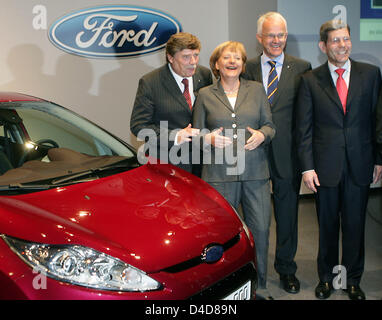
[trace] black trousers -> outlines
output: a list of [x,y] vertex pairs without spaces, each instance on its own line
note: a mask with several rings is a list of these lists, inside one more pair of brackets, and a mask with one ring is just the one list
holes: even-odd
[[[319,249],[317,262],[319,279],[331,283],[333,279],[337,274],[333,272],[333,268],[338,265],[346,267],[347,285],[359,285],[364,270],[365,250],[364,240],[365,218],[367,207],[369,189],[369,185],[365,186],[360,186],[355,183],[347,166],[345,166],[341,181],[336,187],[318,187],[318,191],[316,195],[316,205],[319,227]],[[342,232],[342,259],[339,258],[339,247],[340,227]]]
[[275,175],[271,175],[272,187],[273,194],[274,214],[276,225],[276,248],[274,266],[275,270],[280,274],[295,274],[297,269],[296,263],[294,259],[297,251],[298,235],[298,202],[301,179],[301,175],[296,175],[296,177],[289,179],[280,178]]

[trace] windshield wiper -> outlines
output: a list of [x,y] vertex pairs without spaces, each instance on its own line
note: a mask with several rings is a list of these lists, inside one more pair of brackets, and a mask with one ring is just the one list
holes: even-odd
[[28,184],[16,183],[18,184],[0,185],[0,191],[23,190],[47,190],[53,187],[53,186],[45,184]]
[[139,167],[140,165],[134,156],[133,158],[128,158],[102,167],[89,169],[87,170],[75,173],[72,173],[54,178],[51,178],[29,182],[21,183],[13,183],[6,185],[0,185],[0,191],[33,191],[46,190],[57,187],[61,184],[80,183],[95,180],[106,176],[111,174],[118,173]]
[[[61,184],[72,180],[75,179],[82,178],[89,175],[97,173],[98,169],[90,169],[92,170],[88,170],[73,174],[68,175],[60,178],[53,179],[50,183],[53,185]],[[100,177],[96,176],[93,180],[97,179]],[[87,178],[86,181],[89,181]]]

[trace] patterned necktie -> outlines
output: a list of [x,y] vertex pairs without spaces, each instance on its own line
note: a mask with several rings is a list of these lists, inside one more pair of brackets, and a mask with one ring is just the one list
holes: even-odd
[[277,90],[278,81],[278,77],[276,69],[276,62],[274,61],[268,61],[271,67],[271,69],[268,76],[268,79],[267,96],[270,104],[273,104],[272,103],[274,96],[274,95]]
[[190,110],[192,109],[192,104],[191,97],[189,91],[189,84],[188,79],[184,78],[182,81],[182,82],[184,85],[184,89],[183,94],[189,106]]
[[343,78],[343,74],[345,70],[345,69],[340,68],[335,70],[335,71],[338,75],[338,76],[336,84],[336,88],[341,102],[343,107],[344,113],[346,113],[346,105],[348,89],[345,81]]

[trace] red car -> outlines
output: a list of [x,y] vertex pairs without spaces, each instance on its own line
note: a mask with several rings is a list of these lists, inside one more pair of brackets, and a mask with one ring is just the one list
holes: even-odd
[[235,210],[208,184],[175,166],[163,164],[140,164],[133,148],[89,121],[58,105],[35,97],[13,93],[0,93],[0,299],[244,299],[253,299],[257,282],[254,241],[251,234]]

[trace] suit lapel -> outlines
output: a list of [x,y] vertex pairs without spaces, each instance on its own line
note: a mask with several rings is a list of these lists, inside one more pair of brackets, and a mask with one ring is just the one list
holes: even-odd
[[272,105],[277,106],[277,102],[280,97],[285,89],[289,84],[290,78],[291,80],[290,75],[293,69],[293,63],[288,56],[289,55],[284,54],[284,60],[281,73],[281,76],[278,83],[277,90],[274,95],[273,101]]
[[212,87],[212,91],[217,98],[223,103],[225,107],[227,107],[232,113],[233,109],[229,101],[224,92],[224,90],[221,84],[220,80],[218,80]]
[[261,60],[261,56],[258,56],[254,62],[254,66],[252,72],[253,70],[252,76],[254,80],[259,82],[262,83],[263,83],[262,73]]
[[[293,63],[290,58],[286,53],[285,56],[281,74],[281,76],[279,79],[277,90],[274,96],[273,100],[273,104],[277,109],[277,101],[282,95],[283,91],[287,88],[289,84],[288,81],[290,81],[290,73],[292,72],[293,68]],[[263,85],[263,78],[261,62],[261,56],[262,55],[258,56],[254,62],[253,72],[252,75],[254,80],[259,82]],[[265,92],[267,91],[264,88]]]
[[202,81],[202,76],[198,66],[193,77],[193,87],[194,93],[198,91],[200,89]]
[[351,108],[351,103],[353,99],[357,94],[362,86],[362,69],[357,67],[359,66],[358,65],[356,61],[351,60],[351,65],[350,78],[348,92],[346,107],[347,112],[349,112]]
[[325,63],[318,68],[316,72],[317,79],[320,86],[323,90],[328,96],[336,105],[341,111],[343,114],[343,108],[340,100],[335,86],[334,85],[332,77],[331,77],[329,68],[327,63]]
[[183,95],[177,83],[167,65],[166,65],[164,69],[163,68],[162,76],[163,84],[174,98],[178,101],[181,106],[189,112],[191,113],[191,111],[184,96]]
[[238,110],[243,102],[244,102],[249,92],[248,87],[249,86],[247,80],[240,78],[240,87],[238,93],[236,102],[235,106],[235,110]]
[[245,100],[247,96],[249,91],[248,88],[248,83],[246,79],[242,78],[240,78],[240,87],[238,92],[237,99],[235,104],[235,108],[233,109],[228,99],[220,82],[219,80],[212,88],[212,91],[215,95],[224,105],[231,112],[237,111]]
[[193,91],[195,96],[195,100],[197,98],[199,90],[202,86],[202,77],[201,72],[199,72],[198,66],[196,70],[196,71],[193,77]]

